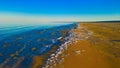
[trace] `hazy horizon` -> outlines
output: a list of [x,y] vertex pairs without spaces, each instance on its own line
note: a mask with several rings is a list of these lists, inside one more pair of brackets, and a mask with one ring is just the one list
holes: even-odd
[[39,15],[35,14],[37,15],[32,14],[28,14],[16,13],[0,13],[0,20],[1,24],[5,24],[6,22],[6,24],[13,23],[23,23],[21,22],[26,23],[24,22],[28,23],[32,23],[33,21],[34,25],[36,23],[40,23],[44,22],[42,23],[49,22],[78,22],[93,21],[107,21],[120,20],[120,15],[114,15],[116,14],[112,15],[103,15],[105,16],[101,15],[41,15],[37,14]]

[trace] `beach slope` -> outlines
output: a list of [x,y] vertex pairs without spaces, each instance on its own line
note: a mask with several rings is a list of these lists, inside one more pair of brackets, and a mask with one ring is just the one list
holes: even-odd
[[78,28],[73,30],[74,35],[73,39],[75,39],[69,44],[67,45],[70,45],[66,51],[64,52],[65,56],[63,57],[64,59],[62,63],[56,65],[55,68],[120,68],[120,40],[119,42],[120,37],[119,32],[120,34],[120,23],[108,22],[101,22],[97,23],[93,22],[95,23],[80,23],[78,24]]

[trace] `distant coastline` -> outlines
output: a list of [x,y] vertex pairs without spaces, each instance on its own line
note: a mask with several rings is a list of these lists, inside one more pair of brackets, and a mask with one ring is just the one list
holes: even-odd
[[79,21],[83,23],[85,22],[86,24],[86,22],[89,23],[120,23],[120,20],[113,20],[109,21]]

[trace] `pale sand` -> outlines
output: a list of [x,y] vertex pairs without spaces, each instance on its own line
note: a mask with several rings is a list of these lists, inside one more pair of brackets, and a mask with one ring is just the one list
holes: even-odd
[[72,43],[68,48],[64,53],[66,56],[64,58],[63,62],[56,65],[55,68],[111,68],[110,66],[102,55],[99,51],[100,50],[98,50],[94,47],[93,47],[91,42],[86,38],[85,37],[89,36],[88,33],[87,29],[83,28],[81,28],[83,27],[79,25],[77,29],[73,30],[73,32],[79,36],[80,34],[80,36],[83,35],[81,39],[80,37],[79,40],[78,39],[76,43],[75,40]]

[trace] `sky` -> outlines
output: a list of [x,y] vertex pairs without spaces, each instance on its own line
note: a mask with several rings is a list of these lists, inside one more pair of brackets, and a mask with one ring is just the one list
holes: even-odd
[[108,20],[120,20],[120,0],[0,0],[0,22],[6,22],[4,21],[10,22],[8,21],[15,22],[22,22],[37,21],[35,22],[44,21],[91,21]]

